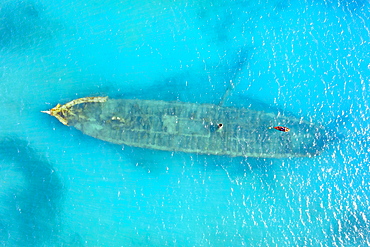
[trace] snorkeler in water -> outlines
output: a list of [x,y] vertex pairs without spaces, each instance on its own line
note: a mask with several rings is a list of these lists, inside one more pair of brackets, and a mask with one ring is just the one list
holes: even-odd
[[284,132],[288,132],[291,130],[287,127],[280,126],[276,126],[274,127],[269,127],[269,129],[274,129]]

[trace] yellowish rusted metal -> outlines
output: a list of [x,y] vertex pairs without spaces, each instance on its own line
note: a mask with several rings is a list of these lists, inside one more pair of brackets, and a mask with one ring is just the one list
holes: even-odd
[[73,106],[84,103],[99,103],[106,102],[108,98],[109,97],[83,97],[85,98],[81,98],[73,100],[63,105],[58,104],[53,108],[48,111],[40,111],[42,112],[50,115],[55,117],[63,124],[68,126],[68,122],[67,117],[69,115],[74,115],[74,114],[71,109]]

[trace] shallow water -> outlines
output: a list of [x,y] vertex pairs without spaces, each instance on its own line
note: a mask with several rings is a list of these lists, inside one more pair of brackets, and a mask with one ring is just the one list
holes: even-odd
[[[103,1],[41,1],[1,1],[0,22],[1,133],[0,242],[3,246],[137,246],[368,246],[370,241],[369,181],[369,80],[370,76],[369,17],[369,2],[359,0],[321,0],[291,1],[271,0],[249,1]],[[219,103],[232,82],[234,87],[224,105],[244,106],[269,111],[277,109],[323,124],[340,132],[341,138],[329,144],[327,150],[315,158],[269,159],[232,158],[165,152],[118,146],[100,141],[84,135],[39,112],[78,97],[107,95],[113,97],[172,100],[201,103]],[[18,154],[9,155],[12,146]],[[48,172],[53,171],[53,180]],[[46,214],[50,222],[45,223]]]

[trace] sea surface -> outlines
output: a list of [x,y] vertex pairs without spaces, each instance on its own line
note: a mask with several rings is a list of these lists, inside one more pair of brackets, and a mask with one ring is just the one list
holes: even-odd
[[[87,0],[83,1],[61,0],[0,0],[0,246],[108,246],[300,246],[370,246],[370,240],[370,121],[369,87],[370,75],[370,4],[368,0],[210,0]],[[40,112],[80,97],[101,96],[219,104],[227,91],[229,96],[223,101],[224,106],[254,107],[260,110],[282,110],[307,120],[322,124],[338,135],[319,156],[308,158],[267,159],[223,157],[149,150],[107,143],[85,135]]]

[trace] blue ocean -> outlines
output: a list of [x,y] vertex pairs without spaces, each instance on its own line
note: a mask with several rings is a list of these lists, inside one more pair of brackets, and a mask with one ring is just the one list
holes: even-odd
[[[151,246],[352,246],[370,246],[370,101],[370,2],[366,0],[141,0],[74,1],[69,0],[0,0],[0,177],[0,246],[57,246],[86,247]],[[92,138],[71,127],[62,125],[58,120],[40,112],[85,96],[108,96],[112,98],[143,99],[218,104],[235,107],[253,107],[261,111],[286,111],[300,118],[321,124],[338,135],[321,154],[313,157],[274,159],[202,155],[194,153],[170,152],[117,145]]]

